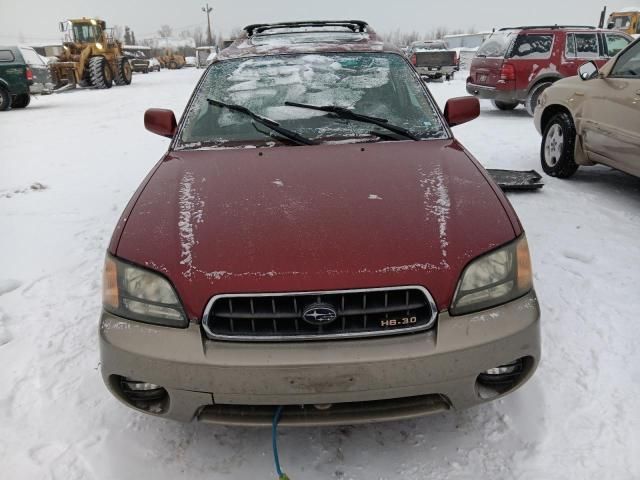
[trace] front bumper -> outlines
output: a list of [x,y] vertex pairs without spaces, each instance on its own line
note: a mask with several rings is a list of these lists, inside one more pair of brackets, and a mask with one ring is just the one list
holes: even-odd
[[[480,393],[477,382],[478,375],[485,370],[523,358],[527,359],[527,369],[509,391],[519,387],[533,374],[540,357],[539,308],[535,293],[531,292],[527,296],[499,307],[475,314],[455,317],[441,312],[436,329],[430,332],[401,336],[343,341],[259,344],[222,342],[207,340],[199,325],[194,324],[183,330],[142,324],[103,312],[100,325],[101,371],[106,384],[115,396],[130,406],[118,384],[120,376],[164,386],[169,398],[162,410],[153,412],[162,417],[183,421],[198,420],[206,422],[238,425],[265,426],[270,424],[275,405],[288,405],[282,420],[283,425],[322,425],[351,424],[409,418],[450,409],[462,409],[497,398],[509,392],[503,391],[489,397]],[[311,405],[335,405],[327,410],[318,410]]]

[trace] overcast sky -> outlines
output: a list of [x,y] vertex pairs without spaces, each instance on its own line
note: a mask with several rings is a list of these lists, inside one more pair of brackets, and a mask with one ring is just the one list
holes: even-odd
[[[483,1],[453,0],[427,1],[413,0],[217,0],[209,4],[213,7],[213,29],[227,34],[234,28],[257,22],[308,19],[364,19],[380,32],[389,32],[400,28],[407,31],[427,32],[438,26],[445,26],[451,29],[474,27],[483,30],[495,27],[545,23],[596,24],[605,0],[487,0]],[[56,40],[60,37],[57,28],[58,22],[63,19],[86,16],[95,16],[106,20],[109,25],[129,25],[135,32],[138,39],[154,35],[161,24],[170,24],[176,32],[199,25],[206,27],[206,16],[200,9],[206,2],[193,0],[0,0],[0,43],[14,43],[22,35],[28,42]],[[609,9],[626,7],[629,0],[624,0],[620,5],[609,4]]]

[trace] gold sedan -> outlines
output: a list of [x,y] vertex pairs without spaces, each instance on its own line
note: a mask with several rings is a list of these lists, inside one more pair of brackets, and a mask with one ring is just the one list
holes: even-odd
[[602,164],[640,177],[640,40],[637,40],[613,58],[599,70],[593,61],[580,66],[578,76],[561,80],[545,90],[539,99],[535,114],[535,126],[542,135],[541,152],[542,168],[548,175],[561,178],[567,178],[574,174],[579,166]]

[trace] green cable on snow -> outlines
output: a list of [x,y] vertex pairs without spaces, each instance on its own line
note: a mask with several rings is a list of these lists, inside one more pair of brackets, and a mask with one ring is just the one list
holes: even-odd
[[273,418],[272,427],[272,446],[276,471],[278,475],[278,480],[290,480],[288,476],[282,471],[280,464],[277,443],[277,429],[283,410],[283,406],[279,406],[276,410]]

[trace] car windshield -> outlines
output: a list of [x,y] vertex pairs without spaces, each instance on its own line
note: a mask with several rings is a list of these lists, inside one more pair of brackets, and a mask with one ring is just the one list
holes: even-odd
[[337,106],[349,109],[354,113],[373,117],[410,131],[417,139],[448,138],[448,134],[431,99],[404,57],[394,54],[376,53],[340,54],[325,54],[288,55],[226,60],[212,65],[206,74],[185,117],[185,123],[177,143],[177,149],[213,146],[228,147],[251,144],[262,145],[275,141],[265,127],[255,123],[249,115],[210,104],[207,99],[243,107],[256,114],[274,121],[282,127],[316,142],[372,140],[387,139],[395,134],[377,125],[311,109],[284,105],[288,102],[317,106]]
[[504,57],[507,53],[512,42],[517,33],[514,31],[504,31],[491,34],[478,50],[477,56],[482,57]]
[[99,34],[95,25],[85,24],[74,24],[73,26],[74,38],[77,43],[90,43],[97,42],[99,38]]

